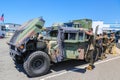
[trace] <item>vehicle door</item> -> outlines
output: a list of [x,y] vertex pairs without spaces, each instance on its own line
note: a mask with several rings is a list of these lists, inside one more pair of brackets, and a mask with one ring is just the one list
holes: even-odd
[[77,50],[79,46],[79,42],[77,38],[78,37],[78,33],[70,33],[72,32],[68,33],[70,32],[65,32],[64,35],[64,45],[65,57],[68,59],[76,59],[77,55],[78,55]]

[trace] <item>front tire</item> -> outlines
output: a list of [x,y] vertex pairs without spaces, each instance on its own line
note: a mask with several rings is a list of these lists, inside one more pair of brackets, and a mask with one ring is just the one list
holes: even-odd
[[17,64],[23,64],[23,62],[24,62],[22,57],[16,55],[15,58],[14,60],[13,58],[14,63]]
[[39,76],[46,74],[49,70],[50,66],[50,59],[48,55],[47,54],[47,53],[41,51],[37,51],[35,52],[34,52],[27,57],[24,62],[24,66],[23,64],[25,70],[28,75],[28,76],[32,77]]

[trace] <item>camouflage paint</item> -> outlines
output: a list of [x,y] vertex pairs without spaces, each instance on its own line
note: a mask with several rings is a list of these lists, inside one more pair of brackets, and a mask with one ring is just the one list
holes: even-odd
[[[92,28],[92,20],[90,19],[82,19],[78,20],[73,20],[73,24],[78,23],[80,24],[82,28],[88,28],[86,29],[91,28]],[[77,28],[79,27],[75,26],[73,27]]]
[[[70,59],[84,59],[84,55],[87,48],[87,42],[89,42],[85,39],[85,35],[83,35],[83,40],[77,40],[79,39],[79,35],[77,32],[76,39],[74,40],[64,40],[64,54],[62,54],[61,55],[60,50],[58,46],[57,38],[56,38],[53,40],[54,37],[47,41],[46,39],[46,42],[48,50],[48,53],[51,59],[51,61],[55,62],[59,62]],[[37,33],[40,33],[42,30],[44,24],[44,21],[40,18],[35,18],[37,19],[33,19],[27,22],[21,26],[18,30],[25,30],[19,34],[17,38],[15,44],[18,48],[21,44],[23,44],[29,40],[29,38]],[[83,28],[87,28],[91,27],[91,23],[88,27],[88,24],[85,26],[86,21],[82,21],[85,23],[82,23],[83,24]],[[74,28],[73,26],[74,30],[79,30],[80,32],[80,29],[78,28]],[[58,28],[58,26],[55,28],[54,26],[54,29],[59,29]],[[76,20],[76,21],[73,21],[76,22],[77,21],[78,23],[79,21],[80,20]],[[73,30],[72,28],[71,31]],[[81,20],[80,22],[81,24]],[[41,26],[42,28],[40,28]]]
[[[52,61],[55,62],[59,62],[70,59],[82,59],[82,61],[85,57],[85,55],[88,45],[88,38],[87,40],[85,36],[86,36],[84,31],[83,30],[84,35],[83,33],[83,39],[81,40],[79,40],[79,33],[77,33],[76,38],[75,40],[64,40],[64,47],[65,45],[64,50],[64,54],[61,54],[58,47],[57,37],[56,40],[52,38],[54,38],[55,37],[51,37],[51,39],[49,43],[49,49],[48,47],[49,52],[48,53],[50,56]],[[78,23],[82,25],[82,28],[86,28],[84,29],[87,30],[92,27],[92,20],[88,19],[82,19],[80,20],[73,20],[73,24],[77,22]],[[73,29],[81,31],[80,30],[80,28],[76,27],[74,28],[70,31],[74,31]],[[53,26],[53,30],[58,30],[58,26]],[[69,27],[67,27],[68,29],[69,31]]]
[[87,47],[87,42],[88,41],[84,42],[77,41],[75,42],[69,43],[71,42],[67,43],[69,42],[65,43],[65,50],[66,58],[71,59],[84,59],[84,55]]
[[41,30],[38,26],[42,26],[40,27],[42,28],[44,24],[44,21],[40,18],[37,18],[33,19],[29,21],[19,28],[18,30],[25,30],[21,33],[20,34],[17,39],[16,42],[15,46],[16,45],[18,47],[22,44],[24,44],[26,40],[27,40],[38,32],[41,32]]
[[[84,58],[85,53],[87,49],[88,43],[88,39],[86,39],[85,34],[85,32],[83,32],[83,39],[81,40],[79,40],[79,33],[76,33],[76,39],[74,40],[64,40],[64,52],[66,52],[62,55],[61,56],[58,46],[57,38],[56,41],[53,41],[52,38],[50,42],[49,40],[49,49],[48,47],[49,51],[48,53],[50,56],[52,61],[56,63],[59,62],[70,59],[79,59],[83,60]],[[75,29],[80,31],[80,29],[79,28],[75,28]]]

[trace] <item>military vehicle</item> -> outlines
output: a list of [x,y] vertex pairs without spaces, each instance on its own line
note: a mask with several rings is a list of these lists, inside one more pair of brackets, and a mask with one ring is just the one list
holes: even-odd
[[6,34],[5,25],[0,25],[0,38],[4,38]]
[[86,56],[88,45],[88,41],[89,37],[86,33],[85,35],[85,31],[80,30],[80,28],[85,28],[85,30],[88,30],[88,28],[91,28],[92,22],[92,20],[88,19],[76,20],[72,22],[66,23],[65,23],[61,26],[54,26],[46,28],[46,29],[43,27],[45,22],[42,18],[36,18],[27,22],[20,27],[15,33],[8,44],[9,44],[10,48],[10,54],[13,59],[16,63],[22,63],[25,70],[28,75],[32,77],[37,76],[39,76],[47,73],[50,69],[50,65],[52,62],[56,63],[67,60],[71,59],[75,59],[82,60],[86,59],[85,54]]
[[116,43],[116,47],[120,49],[120,30],[119,30],[115,32],[115,37]]

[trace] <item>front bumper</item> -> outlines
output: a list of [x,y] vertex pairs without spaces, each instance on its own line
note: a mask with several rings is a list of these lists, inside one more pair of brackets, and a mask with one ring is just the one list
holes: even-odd
[[14,61],[15,59],[16,61],[16,56],[21,56],[21,54],[15,46],[11,45],[10,46],[10,55]]

